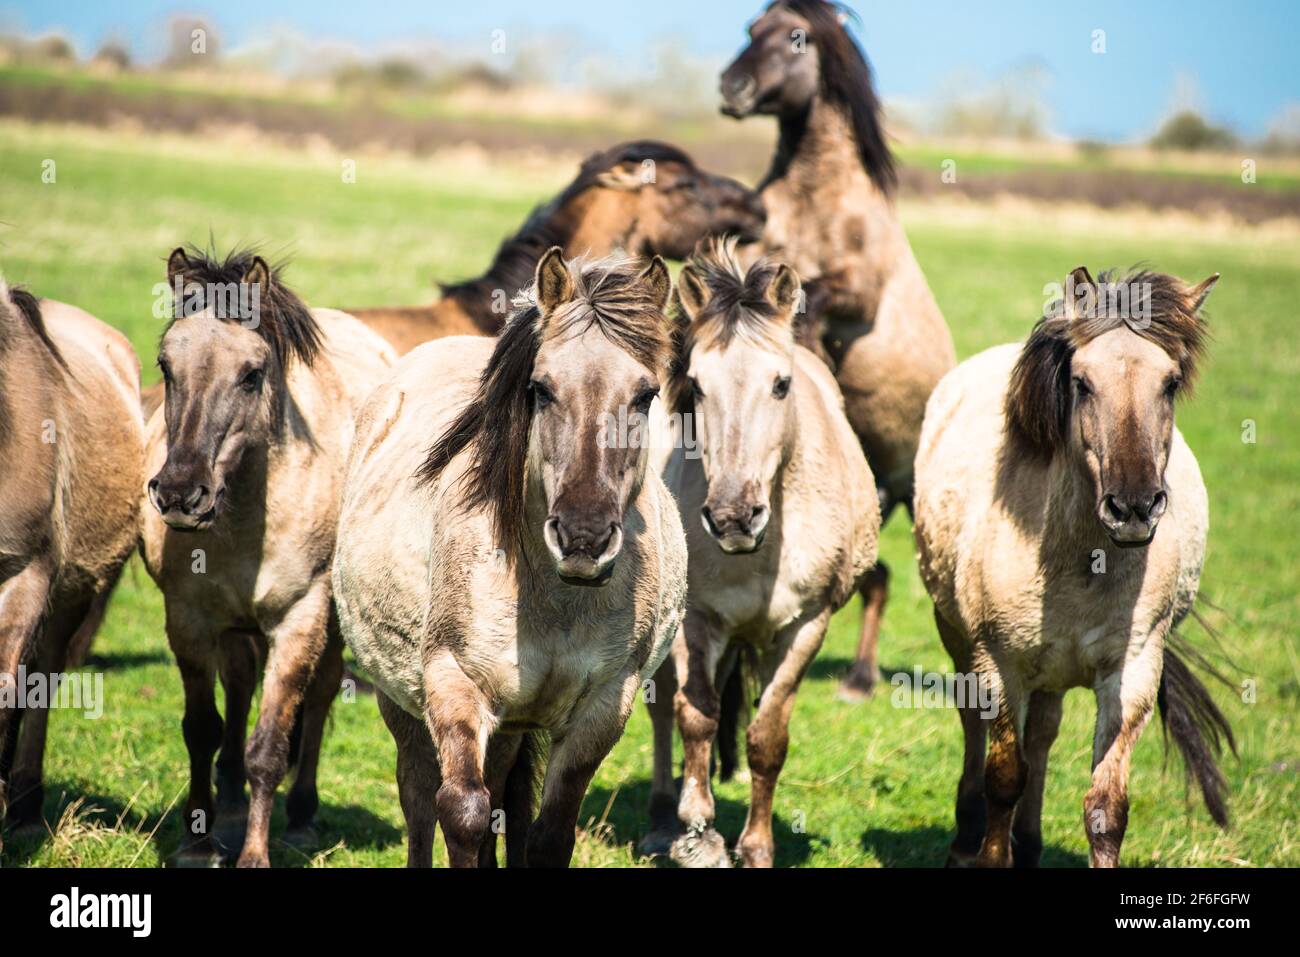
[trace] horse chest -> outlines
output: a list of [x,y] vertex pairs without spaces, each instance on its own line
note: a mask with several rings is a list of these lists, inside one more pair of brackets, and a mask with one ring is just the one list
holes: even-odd
[[598,638],[580,627],[572,630],[522,635],[517,645],[516,666],[511,674],[502,676],[501,686],[507,688],[500,725],[501,730],[514,731],[535,728],[562,730],[595,698],[626,672],[630,653],[627,644]]

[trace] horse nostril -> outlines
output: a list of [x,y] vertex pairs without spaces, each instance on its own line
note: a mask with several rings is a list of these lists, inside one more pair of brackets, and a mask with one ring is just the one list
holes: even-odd
[[1116,521],[1121,522],[1126,521],[1130,513],[1128,509],[1124,508],[1118,500],[1112,495],[1107,495],[1104,500],[1104,505],[1107,511]]
[[186,510],[191,510],[204,501],[208,494],[208,490],[205,486],[197,485],[186,498],[183,503]]
[[719,534],[717,526],[714,521],[710,507],[706,505],[701,508],[701,515],[707,531],[711,534],[715,536]]
[[1164,512],[1167,506],[1168,496],[1164,490],[1159,490],[1154,496],[1148,513],[1150,519],[1155,519],[1160,517]]

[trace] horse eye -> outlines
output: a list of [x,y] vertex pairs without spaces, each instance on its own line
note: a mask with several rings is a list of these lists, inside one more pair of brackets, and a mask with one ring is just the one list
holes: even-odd
[[704,398],[704,393],[696,380],[692,377],[688,380],[693,398],[698,399]]
[[535,380],[529,384],[532,391],[535,405],[537,409],[542,409],[548,406],[554,402],[555,396],[547,386],[539,381]]
[[264,370],[260,369],[253,369],[246,373],[240,381],[240,387],[249,392],[258,392],[262,387],[264,379]]
[[167,363],[160,357],[157,359],[157,366],[161,373],[164,383],[171,382],[171,371]]
[[1166,384],[1164,391],[1165,397],[1173,398],[1180,388],[1182,384],[1182,380],[1177,377],[1173,377]]
[[1075,377],[1073,381],[1079,398],[1085,398],[1092,395],[1092,391],[1082,378]]
[[773,389],[773,395],[778,399],[784,399],[789,393],[791,382],[791,377],[787,376],[777,377]]

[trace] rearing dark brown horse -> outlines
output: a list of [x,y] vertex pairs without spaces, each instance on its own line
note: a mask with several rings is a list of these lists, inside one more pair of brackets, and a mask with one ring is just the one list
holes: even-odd
[[[805,281],[810,311],[815,311],[820,343],[843,392],[849,419],[865,450],[877,484],[884,519],[900,501],[911,508],[913,466],[926,400],[941,376],[956,363],[950,334],[907,240],[894,204],[895,173],[867,60],[841,22],[839,8],[822,0],[777,0],[749,26],[751,42],[721,76],[722,112],[739,119],[756,114],[778,118],[780,135],[772,166],[758,189],[768,214],[762,245],[765,253],[789,263]],[[870,694],[877,678],[876,651],[880,619],[887,596],[887,569],[880,563],[861,587],[865,606],[857,660],[841,687],[842,697],[857,698]]]

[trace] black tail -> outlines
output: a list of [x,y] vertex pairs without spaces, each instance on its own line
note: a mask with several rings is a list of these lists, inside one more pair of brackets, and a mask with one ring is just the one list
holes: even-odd
[[1157,697],[1166,747],[1171,739],[1182,756],[1188,782],[1195,778],[1211,817],[1223,828],[1228,828],[1227,783],[1217,763],[1225,739],[1234,756],[1236,752],[1235,739],[1227,719],[1214,701],[1205,685],[1196,677],[1178,653],[1167,642],[1163,657],[1163,669]]

